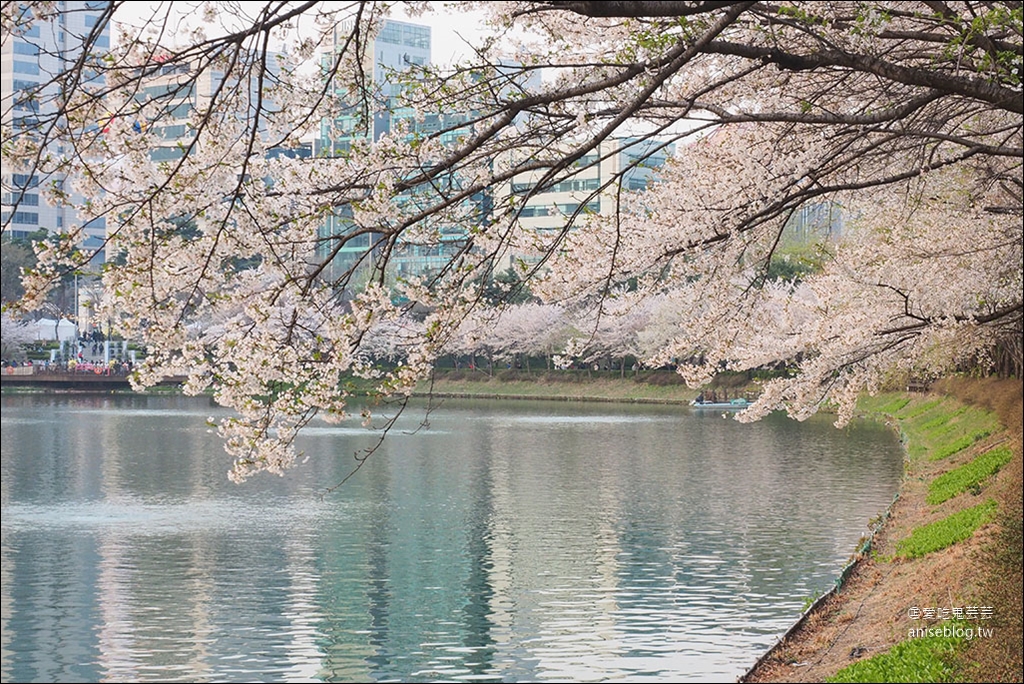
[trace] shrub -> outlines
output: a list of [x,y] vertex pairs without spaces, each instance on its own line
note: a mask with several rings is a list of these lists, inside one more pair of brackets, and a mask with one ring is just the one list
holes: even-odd
[[980,430],[961,437],[953,441],[938,447],[929,455],[929,460],[935,461],[944,459],[966,448],[983,439],[991,434],[989,430]]
[[998,505],[993,499],[973,507],[963,510],[930,524],[915,529],[908,538],[902,540],[897,544],[896,555],[905,558],[914,558],[943,549],[971,536],[976,529],[993,517]]
[[[950,636],[940,634],[907,640],[896,645],[886,652],[852,664],[825,680],[829,682],[939,682],[950,681],[952,673],[951,661],[957,650],[964,642],[964,638],[955,636],[956,632],[954,628]],[[956,628],[962,623],[953,623]]]
[[996,473],[1011,460],[1012,454],[1009,448],[1001,447],[987,451],[968,463],[946,473],[933,480],[929,486],[929,492],[926,499],[927,503],[934,505],[939,504],[970,488],[975,487],[988,478]]

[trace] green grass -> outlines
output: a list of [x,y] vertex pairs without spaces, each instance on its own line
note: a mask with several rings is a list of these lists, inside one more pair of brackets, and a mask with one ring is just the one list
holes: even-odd
[[945,412],[927,421],[920,426],[922,430],[931,431],[947,425],[949,421],[965,413],[970,408],[967,406],[961,406],[960,408],[948,413]]
[[[957,651],[965,642],[964,636],[945,636],[941,634],[909,639],[898,644],[886,652],[847,666],[824,681],[841,683],[854,682],[944,682],[951,681],[953,672],[952,661]],[[951,627],[962,623],[952,623]]]
[[896,399],[881,407],[882,412],[892,415],[897,413],[905,407],[910,401],[910,397],[897,397]]
[[993,499],[973,507],[963,510],[930,524],[915,528],[909,537],[897,543],[896,556],[907,558],[916,558],[948,547],[971,536],[977,528],[992,518],[996,512],[997,504]]
[[911,405],[905,407],[905,410],[898,413],[896,417],[903,421],[911,420],[930,411],[945,401],[940,399],[923,402],[919,404],[907,402]]
[[1012,459],[1012,453],[1008,447],[1000,447],[986,452],[965,464],[938,477],[930,483],[926,503],[933,505],[937,505],[969,489],[977,488],[983,481],[996,473]]
[[[907,454],[912,461],[924,458],[931,460],[941,460],[967,448],[987,437],[999,427],[995,414],[975,407],[963,405],[950,398],[925,400],[914,398],[889,415],[893,415],[899,421],[902,432],[907,436],[908,445]],[[877,409],[869,406],[868,410],[881,410],[895,408],[899,403],[890,397],[888,403]]]
[[909,396],[886,394],[882,394],[875,398],[866,399],[863,403],[863,407],[872,412],[880,413],[886,415],[895,415],[907,405],[911,400]]
[[[435,393],[463,396],[509,397],[566,399],[571,398],[601,400],[642,401],[685,404],[697,394],[697,390],[689,389],[676,374],[669,373],[648,373],[635,377],[629,374],[623,379],[618,373],[608,372],[595,373],[590,378],[585,371],[573,372],[562,371],[550,373],[535,371],[530,373],[501,370],[491,377],[480,371],[449,372],[440,374],[432,388]],[[429,383],[422,383],[416,390],[422,394],[430,389]]]
[[863,397],[859,403],[860,409],[869,413],[891,416],[897,419],[901,430],[907,439],[907,454],[911,461],[922,459],[941,460],[965,449],[987,437],[998,429],[998,422],[994,414],[976,407],[964,405],[951,398],[935,399],[913,398],[898,394],[881,394],[874,397]]
[[948,457],[971,446],[977,442],[989,436],[992,431],[985,429],[981,429],[966,435],[959,437],[952,441],[940,445],[929,454],[929,460],[937,461]]

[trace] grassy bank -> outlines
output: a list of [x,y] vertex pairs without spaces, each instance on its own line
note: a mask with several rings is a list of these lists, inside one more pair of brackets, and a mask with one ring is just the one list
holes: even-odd
[[898,499],[869,556],[862,558],[847,584],[816,611],[748,677],[748,681],[825,681],[848,682],[915,681],[1022,681],[1022,609],[1021,381],[978,381],[952,380],[936,385],[934,393],[923,395],[889,394],[861,400],[864,413],[889,422],[899,432],[906,448],[905,473]]
[[[946,394],[914,399],[904,396],[863,401],[864,406],[897,422],[907,443],[907,476],[927,485],[915,494],[924,493],[924,509],[936,519],[911,529],[908,535],[896,542],[895,559],[924,558],[972,539],[962,554],[979,572],[976,585],[962,588],[981,614],[974,622],[968,620],[927,645],[908,639],[892,649],[914,649],[912,656],[890,659],[896,674],[901,668],[910,674],[927,662],[948,681],[1021,681],[1022,675],[1022,555],[1021,418],[1021,386],[1019,382],[947,380],[938,388]],[[866,672],[867,678],[849,678],[855,665],[839,673],[837,681],[879,681],[877,672]],[[978,634],[978,628],[991,630],[991,636],[981,639],[964,639],[955,633]],[[890,657],[891,653],[875,656],[880,660]]]
[[[492,376],[481,370],[441,371],[436,373],[432,382],[421,383],[417,388],[417,394],[432,394],[444,396],[599,401],[615,401],[661,403],[688,403],[699,392],[687,387],[679,375],[671,371],[643,371],[636,373],[627,371],[625,375],[614,371],[539,371],[527,372],[510,369],[495,372]],[[748,382],[744,376],[719,379],[715,387],[735,398],[748,389]]]

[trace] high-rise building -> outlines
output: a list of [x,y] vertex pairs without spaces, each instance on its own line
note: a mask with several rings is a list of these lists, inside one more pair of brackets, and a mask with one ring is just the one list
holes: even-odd
[[536,187],[544,172],[537,171],[520,174],[512,180],[510,195],[520,195],[530,191],[530,196],[519,214],[523,226],[541,231],[558,229],[564,224],[564,220],[580,210],[587,213],[598,214],[612,213],[620,187],[626,190],[643,190],[656,180],[658,170],[674,152],[674,145],[667,145],[657,139],[623,138],[612,138],[603,142],[591,152],[574,163],[574,172],[566,179],[542,188]]
[[[372,81],[364,92],[354,93],[342,84],[334,85],[333,96],[343,105],[337,118],[322,120],[320,135],[313,146],[317,157],[345,157],[355,142],[361,140],[376,141],[391,131],[395,117],[412,116],[397,104],[402,86],[397,77],[413,67],[430,64],[431,34],[430,27],[396,20],[386,20],[363,56],[365,73],[372,74]],[[366,233],[351,237],[333,258],[330,272],[334,278],[352,269],[365,258],[375,240],[374,234]],[[319,229],[322,238],[345,235],[352,230],[351,211],[349,207],[338,207]],[[325,73],[331,73],[337,53],[332,51],[323,55],[322,61]],[[342,25],[334,43],[340,47],[346,43],[345,38],[350,27]],[[333,248],[328,238],[322,241],[325,256]]]
[[[89,61],[99,61],[110,47],[109,22],[104,19],[110,3],[94,1],[56,1],[52,17],[38,19],[25,31],[5,31],[0,46],[2,121],[5,138],[16,140],[23,135],[43,142],[59,109],[62,75],[73,70],[90,85],[102,85],[102,74],[88,68]],[[2,224],[5,237],[22,238],[44,231],[50,234],[64,233],[80,222],[73,206],[85,199],[73,195],[64,203],[49,203],[42,190],[54,186],[63,189],[67,173],[65,168],[40,164],[33,170],[17,169],[5,159],[2,172]],[[101,250],[107,229],[103,219],[95,219],[84,226],[84,247],[89,251]],[[59,160],[72,152],[59,144],[50,142],[46,155]],[[90,54],[84,62],[79,63],[86,48]]]
[[[386,20],[375,39],[367,48],[363,58],[365,71],[372,74],[372,82],[364,93],[352,93],[343,85],[335,86],[333,93],[336,98],[347,105],[337,118],[321,121],[321,132],[314,149],[317,156],[340,156],[348,152],[355,139],[376,140],[391,131],[393,117],[402,115],[402,111],[397,102],[402,86],[397,77],[413,67],[430,64],[431,36],[430,27],[393,20]],[[330,73],[336,53],[332,51],[325,54],[322,59],[325,72]],[[348,26],[341,26],[335,40],[336,45],[345,45]]]
[[[555,184],[538,188],[543,171],[520,173],[512,181],[475,194],[459,204],[460,221],[449,225],[442,222],[417,231],[415,241],[405,235],[389,246],[389,270],[397,278],[430,277],[443,269],[461,252],[473,227],[490,220],[493,203],[515,195],[530,194],[518,216],[521,228],[541,234],[559,232],[575,213],[613,214],[619,189],[641,190],[656,181],[658,170],[674,152],[674,147],[656,139],[620,138],[605,141],[592,153],[577,161],[572,171]],[[407,135],[440,135],[442,143],[456,142],[476,113],[471,111],[442,114],[411,110],[399,101],[404,80],[416,77],[415,68],[430,64],[431,28],[387,19],[364,55],[364,71],[375,79],[363,92],[353,93],[339,86],[333,89],[338,101],[347,104],[336,118],[322,121],[315,154],[320,157],[345,157],[356,140],[377,140],[396,129],[400,120]],[[331,272],[336,275],[350,271],[357,262],[367,263],[378,235],[367,232],[350,236],[334,257]],[[457,173],[435,179],[431,187],[406,191],[392,200],[397,204],[429,207],[440,195],[459,192]],[[348,235],[352,231],[351,210],[340,206],[320,229],[325,254],[334,248],[331,237]],[[508,82],[518,90],[538,89],[541,80],[536,72],[521,76],[516,64],[509,64]],[[512,260],[539,261],[540,254],[508,253],[494,265],[497,273],[511,265]],[[328,73],[336,55],[328,53],[322,59]],[[516,166],[518,150],[511,150],[510,166]],[[347,46],[347,30],[335,43]]]
[[[373,81],[361,92],[352,93],[343,86],[333,88],[334,96],[344,105],[339,116],[322,121],[320,135],[314,148],[318,157],[345,157],[356,140],[376,141],[400,127],[408,136],[437,136],[443,145],[456,144],[465,134],[476,113],[471,111],[443,113],[413,110],[401,102],[400,96],[409,78],[416,79],[416,68],[429,65],[431,57],[431,30],[429,26],[387,19],[364,55],[364,72],[373,74]],[[472,228],[488,220],[493,200],[491,192],[479,191],[460,201],[455,209],[458,219],[443,221],[426,219],[419,226],[415,240],[406,234],[390,246],[389,273],[398,278],[430,278],[448,266],[464,247]],[[463,192],[457,172],[433,178],[431,185],[409,190],[394,198],[396,204],[426,208],[446,196]],[[372,232],[349,237],[334,257],[330,272],[337,276],[351,271],[356,263],[368,264],[373,257],[374,244],[382,237]],[[347,235],[353,229],[349,207],[339,207],[320,229],[324,254],[333,251],[332,237]],[[515,64],[509,64],[509,84],[521,90],[539,86],[539,77],[536,72],[520,77]],[[329,73],[336,55],[332,52],[323,56],[323,67]],[[348,30],[335,41],[336,45],[347,45]]]
[[[568,220],[579,220],[588,215],[614,215],[621,190],[642,191],[657,181],[658,171],[674,153],[675,146],[654,138],[611,138],[602,142],[592,151],[575,162],[570,172],[554,183],[539,187],[544,175],[543,170],[520,173],[505,187],[498,190],[498,196],[528,196],[518,213],[519,224],[525,231],[538,234],[543,245],[546,236],[553,238],[563,231]],[[540,260],[541,254],[522,251],[508,254],[505,266],[511,266],[512,259],[531,264]]]
[[[225,100],[237,92],[248,93],[248,97],[235,98],[241,103],[237,110],[220,107],[218,116],[246,121],[265,120],[266,112],[273,111],[275,104],[265,93],[260,98],[255,91],[259,84],[254,79],[244,82],[227,76],[223,69],[196,61],[190,63],[168,60],[161,65],[158,57],[157,64],[145,66],[134,101],[141,106],[151,103],[155,114],[149,121],[145,117],[134,124],[140,132],[144,130],[153,135],[154,143],[149,155],[150,159],[157,162],[180,159],[194,141],[197,132],[193,127],[197,112],[206,112],[215,99]],[[278,79],[280,71],[276,52],[265,55],[247,55],[242,59],[261,60],[261,72],[268,83]],[[310,156],[312,144],[291,148],[275,148],[268,152],[268,156]],[[255,112],[254,102],[259,102],[264,112]]]

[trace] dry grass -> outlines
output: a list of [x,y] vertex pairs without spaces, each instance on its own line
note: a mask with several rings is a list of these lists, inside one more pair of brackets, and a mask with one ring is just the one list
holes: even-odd
[[1024,501],[1022,485],[1024,478],[1024,461],[1021,457],[1024,411],[1021,381],[1006,381],[1002,384],[974,381],[948,386],[947,390],[965,400],[993,410],[1005,427],[1014,457],[990,491],[1001,504],[999,524],[982,550],[982,562],[986,569],[981,593],[997,610],[993,618],[994,638],[973,641],[961,657],[958,680],[966,681],[1018,682],[1024,680],[1021,645],[1024,641],[1024,559],[1022,537],[1024,522]]

